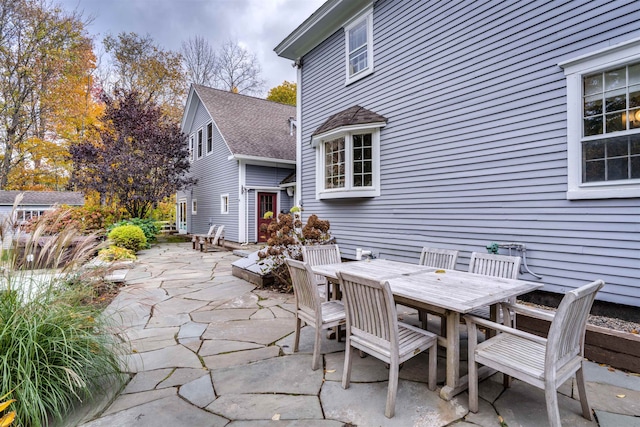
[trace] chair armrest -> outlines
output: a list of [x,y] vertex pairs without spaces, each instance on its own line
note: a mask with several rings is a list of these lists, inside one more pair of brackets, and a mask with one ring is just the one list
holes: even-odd
[[544,345],[546,345],[547,340],[546,339],[533,334],[529,333],[516,329],[497,323],[491,321],[467,314],[463,316],[466,323],[472,323],[492,329],[498,331],[506,333]]
[[549,310],[539,309],[519,304],[506,303],[502,303],[503,307],[505,307],[510,311],[526,315],[535,318],[552,322],[555,316],[555,312]]

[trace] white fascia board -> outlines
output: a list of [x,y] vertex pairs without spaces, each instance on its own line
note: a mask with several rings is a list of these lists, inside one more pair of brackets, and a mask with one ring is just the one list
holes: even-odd
[[376,128],[381,128],[386,126],[386,122],[376,122],[372,123],[360,124],[356,125],[344,126],[313,136],[311,140],[311,146],[315,147],[323,140],[336,137],[346,133],[354,133],[360,131],[370,130]]
[[293,60],[299,59],[318,45],[341,27],[364,8],[372,5],[376,0],[330,0],[326,2],[281,42],[274,49],[277,55],[286,58]]
[[187,119],[189,115],[193,116],[193,112],[192,103],[193,95],[195,91],[193,84],[191,84],[188,97],[185,106],[182,117],[181,124],[181,131],[186,133],[186,127]]
[[275,159],[266,157],[246,155],[237,154],[233,154],[228,157],[228,160],[235,160],[242,161],[246,164],[262,165],[267,166],[289,168],[295,168],[296,160]]

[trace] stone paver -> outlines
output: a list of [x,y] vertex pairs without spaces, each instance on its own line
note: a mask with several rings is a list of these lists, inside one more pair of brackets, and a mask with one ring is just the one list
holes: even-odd
[[[462,393],[450,401],[441,400],[437,391],[429,391],[426,385],[428,361],[426,353],[411,359],[401,368],[395,418],[384,418],[388,373],[384,364],[372,357],[354,357],[351,387],[345,391],[341,385],[345,343],[322,336],[323,368],[311,371],[314,331],[309,327],[302,327],[299,353],[293,353],[294,297],[259,288],[231,275],[231,265],[239,256],[223,251],[203,253],[192,250],[189,243],[163,244],[141,252],[138,259],[127,272],[125,287],[103,314],[113,320],[113,331],[127,344],[122,366],[129,380],[112,399],[99,399],[103,407],[77,412],[98,415],[84,421],[83,427],[175,425],[179,426],[274,427],[403,426],[500,426],[499,416],[510,426],[547,426],[544,392],[514,379],[511,389],[503,390],[500,373],[484,381],[479,386],[480,401],[478,414],[468,412],[468,393]],[[640,427],[640,376],[607,369],[589,361],[585,368],[589,398],[595,413],[594,421],[583,420],[574,380],[561,386],[559,396],[563,426]],[[418,324],[416,312],[401,307],[400,314],[406,322]],[[444,362],[441,351],[438,363],[439,387],[444,379]],[[461,348],[462,358],[466,357],[466,348]]]

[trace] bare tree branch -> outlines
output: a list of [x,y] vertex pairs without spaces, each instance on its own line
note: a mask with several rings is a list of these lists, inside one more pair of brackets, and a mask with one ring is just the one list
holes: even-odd
[[261,67],[255,55],[242,47],[236,42],[229,40],[222,45],[218,54],[218,66],[214,75],[215,88],[246,94],[261,95],[265,88],[265,80],[261,79]]
[[183,57],[183,64],[188,83],[192,83],[209,86],[213,86],[214,82],[214,75],[217,65],[217,59],[215,51],[205,38],[201,36],[196,36],[182,42],[181,52]]

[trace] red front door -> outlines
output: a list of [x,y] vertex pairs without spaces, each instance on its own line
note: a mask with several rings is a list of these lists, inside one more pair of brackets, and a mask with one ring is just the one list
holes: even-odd
[[266,232],[261,230],[263,224],[265,224],[265,228],[272,220],[263,218],[267,212],[273,212],[273,218],[277,217],[277,193],[271,193],[259,192],[257,195],[258,200],[257,207],[258,208],[257,215],[257,228],[258,242],[266,242],[269,236]]

